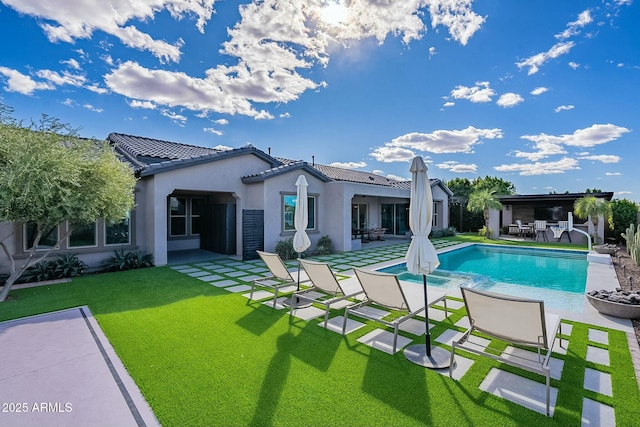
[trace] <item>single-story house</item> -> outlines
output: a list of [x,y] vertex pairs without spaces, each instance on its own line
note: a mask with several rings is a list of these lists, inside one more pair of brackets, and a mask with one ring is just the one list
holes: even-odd
[[[96,266],[115,250],[139,250],[152,254],[156,265],[167,265],[169,252],[198,249],[250,259],[255,258],[257,249],[273,251],[279,240],[294,236],[293,213],[296,195],[296,179],[303,174],[308,182],[309,222],[307,231],[314,247],[321,236],[329,235],[337,251],[350,251],[360,231],[372,228],[386,228],[386,234],[404,236],[408,231],[408,211],[410,195],[410,182],[391,179],[376,174],[275,157],[252,146],[222,150],[111,132],[107,139],[124,161],[131,164],[138,179],[135,190],[135,209],[125,221],[119,224],[105,224],[102,220],[76,231],[60,245],[59,253],[74,252],[90,266]],[[448,228],[450,190],[438,179],[431,179],[434,204],[433,228]],[[32,240],[32,232],[25,224],[0,224],[0,235],[7,235],[13,226],[14,236],[8,245],[18,259],[25,256]],[[44,247],[53,244],[66,225],[62,224],[40,243]],[[0,265],[6,265],[7,258],[0,254]]]
[[[593,193],[538,194],[528,195],[507,195],[498,197],[502,205],[502,210],[491,210],[490,215],[490,228],[494,233],[495,238],[500,233],[504,234],[517,233],[517,229],[513,229],[519,220],[522,224],[533,224],[537,220],[546,222],[547,226],[557,225],[560,221],[567,221],[569,212],[573,212],[575,201],[586,196],[591,196],[609,201],[613,198],[613,192],[597,192]],[[574,214],[574,227],[598,238],[597,241],[603,242],[608,223],[601,216],[598,220],[598,229],[594,230],[592,222],[579,218]],[[573,243],[586,243],[586,236],[580,232],[572,231],[569,235]],[[547,238],[552,237],[553,233],[548,229]],[[568,241],[568,237],[563,240]]]

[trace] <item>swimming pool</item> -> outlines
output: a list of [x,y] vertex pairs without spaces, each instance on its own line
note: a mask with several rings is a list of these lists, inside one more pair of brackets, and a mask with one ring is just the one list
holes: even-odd
[[[565,250],[548,250],[532,248],[520,248],[477,244],[439,254],[440,266],[427,279],[428,285],[446,288],[469,287],[529,298],[541,299],[545,301],[545,306],[570,311],[581,312],[583,307],[588,262],[586,252]],[[422,276],[409,274],[406,269],[406,265],[402,263],[379,270],[398,275],[401,280],[422,283]]]

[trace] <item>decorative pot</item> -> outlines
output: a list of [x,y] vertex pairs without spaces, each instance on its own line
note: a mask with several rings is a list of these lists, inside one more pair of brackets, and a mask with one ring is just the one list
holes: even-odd
[[593,248],[597,253],[602,254],[614,255],[619,249],[618,247],[612,246],[594,246]]
[[640,305],[636,305],[620,303],[605,300],[586,294],[587,299],[592,306],[601,313],[615,317],[629,319],[633,319],[640,318]]

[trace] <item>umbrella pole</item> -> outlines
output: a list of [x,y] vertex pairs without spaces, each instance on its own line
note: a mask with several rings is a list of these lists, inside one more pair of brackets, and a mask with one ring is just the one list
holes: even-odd
[[427,286],[427,279],[425,274],[423,274],[424,299],[425,309],[425,325],[426,329],[425,338],[426,353],[427,357],[431,357],[431,341],[429,324],[428,309]]

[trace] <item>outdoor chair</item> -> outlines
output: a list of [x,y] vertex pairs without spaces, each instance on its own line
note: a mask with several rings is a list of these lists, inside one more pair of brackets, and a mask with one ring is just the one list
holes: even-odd
[[297,281],[292,277],[286,266],[278,254],[260,251],[256,251],[269,270],[272,275],[253,280],[249,299],[252,299],[256,286],[268,287],[274,289],[275,297],[274,295],[273,306],[275,308],[279,292],[280,289],[292,285],[296,285]]
[[[562,345],[560,317],[554,314],[545,313],[543,301],[539,300],[527,299],[461,287],[462,294],[469,319],[470,327],[460,339],[452,341],[450,376],[453,374],[455,351],[457,347],[477,355],[485,356],[516,367],[536,372],[546,377],[546,414],[550,414],[550,370],[549,366],[553,345],[557,335]],[[537,350],[536,353],[531,352],[532,358],[510,355],[506,358],[502,355],[491,353],[486,349],[470,340],[471,334],[476,331],[489,336],[489,337]]]
[[528,225],[523,225],[522,221],[521,220],[517,220],[518,234],[519,238],[521,236],[524,238],[531,234],[532,231],[530,226]]
[[[357,281],[339,281],[331,269],[328,264],[301,259],[300,264],[306,273],[312,286],[306,289],[295,292],[292,297],[322,305],[325,307],[325,313],[324,328],[327,326],[330,309],[333,304],[355,297],[363,292]],[[313,291],[320,291],[329,295],[329,297],[324,299],[314,298],[309,294]],[[291,304],[290,315],[293,315],[294,304]]]
[[[396,350],[399,326],[404,322],[425,311],[424,296],[424,288],[414,283],[401,283],[396,275],[374,271],[367,271],[353,268],[365,294],[365,300],[361,302],[346,308],[343,323],[342,333],[345,334],[349,313],[377,322],[394,329],[393,354]],[[401,315],[390,320],[385,320],[376,315],[360,309],[365,306],[372,304],[401,312]],[[446,293],[435,289],[428,289],[428,307],[440,301],[444,301],[445,314],[447,312]]]
[[548,241],[547,235],[546,233],[547,225],[547,221],[545,220],[535,220],[534,222],[535,240],[538,241],[538,236],[542,236],[544,241]]

